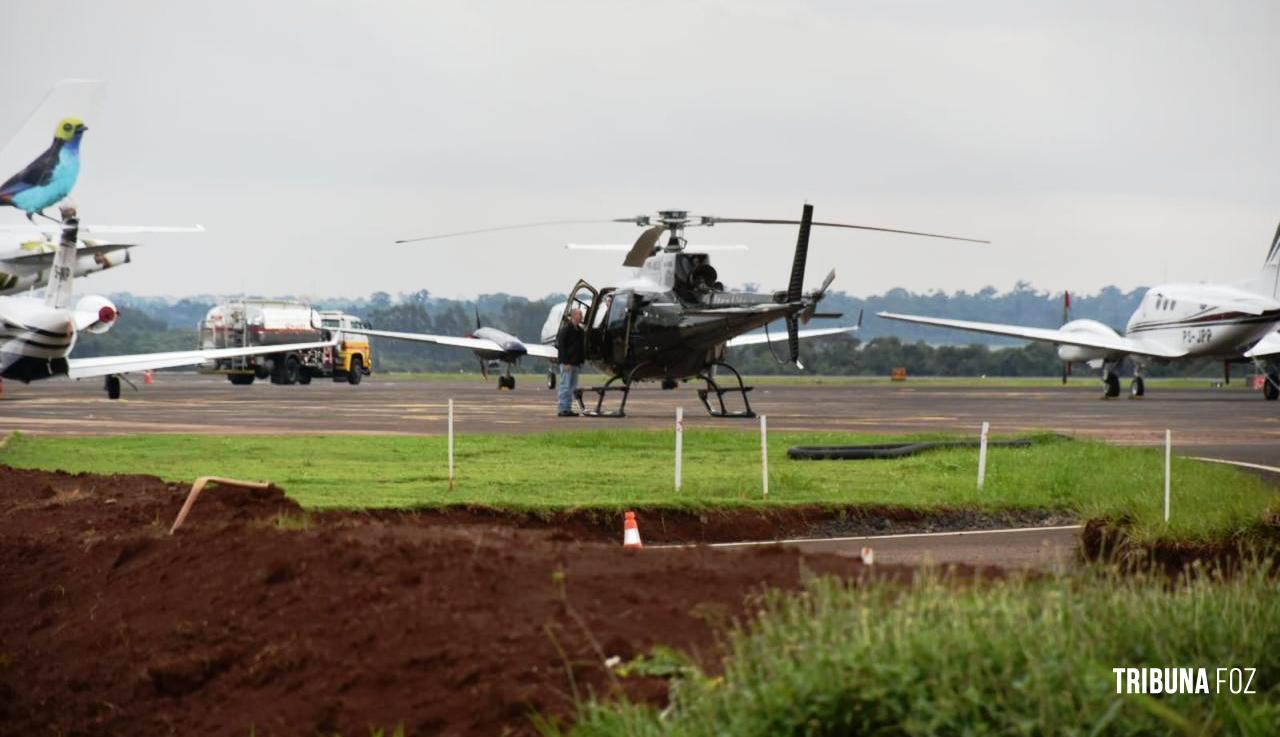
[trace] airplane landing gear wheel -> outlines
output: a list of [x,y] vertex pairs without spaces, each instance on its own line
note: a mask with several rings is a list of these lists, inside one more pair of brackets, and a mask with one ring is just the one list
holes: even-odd
[[309,369],[304,367],[300,369],[297,380],[297,383],[303,385],[310,385],[312,378]]
[[1108,375],[1104,381],[1105,385],[1104,398],[1114,398],[1119,396],[1120,392],[1120,386],[1119,377],[1113,373]]
[[1144,379],[1141,377],[1134,377],[1131,383],[1130,390],[1130,399],[1136,399],[1144,397],[1145,390]]
[[1266,372],[1266,380],[1263,387],[1263,395],[1265,400],[1270,401],[1274,401],[1280,398],[1280,372],[1273,369]]
[[557,378],[555,373],[551,371],[548,371],[546,381],[548,390],[555,390],[557,385]]
[[104,387],[110,400],[115,400],[119,399],[121,392],[121,384],[119,376],[114,375],[105,376]]
[[255,380],[256,376],[253,374],[229,374],[227,378],[234,385],[242,386],[252,384]]
[[515,386],[515,376],[498,376],[498,388],[500,391],[505,389],[508,390],[514,390]]

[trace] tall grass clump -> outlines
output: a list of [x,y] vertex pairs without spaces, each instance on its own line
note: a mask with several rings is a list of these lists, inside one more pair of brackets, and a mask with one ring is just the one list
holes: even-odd
[[[906,589],[896,585],[813,580],[801,594],[768,594],[761,614],[744,628],[731,633],[722,677],[686,672],[671,681],[672,704],[663,711],[637,704],[584,703],[573,735],[769,735],[1167,735],[1171,734],[1280,735],[1280,595],[1271,565],[1253,563],[1229,577],[1206,574],[1174,581],[1156,576],[1127,578],[1096,570],[1063,578],[1022,579],[959,585],[928,574]],[[1253,695],[1212,694],[1117,694],[1114,667],[1208,667],[1212,687],[1216,667],[1256,667]]]

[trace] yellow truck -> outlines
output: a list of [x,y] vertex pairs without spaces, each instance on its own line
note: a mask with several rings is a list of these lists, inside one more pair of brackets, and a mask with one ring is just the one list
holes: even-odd
[[361,318],[338,311],[319,311],[304,303],[278,300],[233,300],[212,307],[199,326],[200,348],[221,348],[247,346],[266,346],[337,339],[337,346],[303,351],[292,351],[229,359],[222,359],[202,367],[202,373],[223,374],[235,385],[248,385],[259,379],[269,379],[274,385],[309,384],[313,378],[330,378],[356,385],[372,370],[371,348],[367,337],[343,330],[369,327]]

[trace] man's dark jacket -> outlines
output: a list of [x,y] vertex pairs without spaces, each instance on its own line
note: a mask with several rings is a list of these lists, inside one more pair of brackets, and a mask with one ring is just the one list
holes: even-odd
[[556,342],[559,364],[579,367],[584,361],[584,338],[582,330],[576,327],[567,321],[560,329],[557,335]]

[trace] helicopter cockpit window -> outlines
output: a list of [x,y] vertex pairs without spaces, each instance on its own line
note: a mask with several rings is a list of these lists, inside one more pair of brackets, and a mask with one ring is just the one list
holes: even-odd
[[628,295],[610,295],[612,299],[609,309],[607,326],[610,331],[623,329],[626,323],[628,311],[629,303]]

